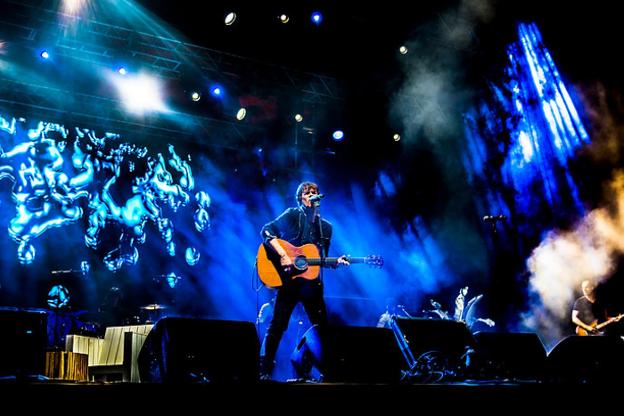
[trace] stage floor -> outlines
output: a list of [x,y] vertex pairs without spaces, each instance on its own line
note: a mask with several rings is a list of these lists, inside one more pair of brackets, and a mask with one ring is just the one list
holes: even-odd
[[382,408],[384,414],[388,411],[405,411],[432,414],[439,412],[458,411],[506,413],[529,410],[572,408],[591,404],[578,399],[582,397],[601,397],[600,403],[601,407],[617,399],[604,393],[604,386],[600,384],[556,384],[552,383],[492,381],[424,384],[414,383],[382,384],[341,383],[260,382],[247,384],[160,384],[138,383],[72,383],[55,381],[6,379],[0,382],[0,396],[6,409],[15,405],[21,410],[33,409],[57,411],[63,407],[65,413],[71,409],[95,410],[116,412],[134,410],[160,412],[177,412],[191,409],[218,410],[230,414],[235,410],[248,411],[251,407],[276,413],[325,412],[329,409],[339,408],[351,411],[371,411]]

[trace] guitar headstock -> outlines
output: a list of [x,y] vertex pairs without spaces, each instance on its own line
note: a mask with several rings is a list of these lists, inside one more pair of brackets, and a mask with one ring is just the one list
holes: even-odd
[[372,267],[375,267],[380,268],[383,266],[384,262],[383,258],[381,256],[377,255],[370,255],[365,257],[364,262],[366,264]]

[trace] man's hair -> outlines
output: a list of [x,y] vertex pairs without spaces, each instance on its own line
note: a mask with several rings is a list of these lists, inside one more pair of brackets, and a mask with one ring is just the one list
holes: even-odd
[[296,202],[299,207],[302,203],[302,196],[304,192],[310,188],[311,188],[315,189],[319,194],[319,186],[315,183],[306,181],[301,183],[300,183],[297,188],[295,195],[295,200]]
[[588,290],[586,291],[593,292],[596,288],[596,284],[589,280],[585,280],[581,282],[581,287],[583,291]]

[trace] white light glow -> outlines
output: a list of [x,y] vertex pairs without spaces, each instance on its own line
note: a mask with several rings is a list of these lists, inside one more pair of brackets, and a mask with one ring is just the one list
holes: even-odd
[[80,13],[87,0],[63,0],[62,5],[62,11],[65,13],[73,15],[78,14]]
[[332,135],[332,136],[335,141],[341,141],[344,137],[344,132],[341,130],[336,130]]
[[230,12],[230,13],[226,15],[224,22],[226,26],[232,25],[235,21],[237,17],[236,13],[232,12]]
[[240,121],[244,119],[246,115],[246,109],[244,108],[240,108],[237,113],[236,115],[236,119]]
[[141,114],[147,112],[166,112],[168,110],[162,98],[161,93],[162,88],[158,80],[151,76],[144,74],[140,74],[135,76],[127,76],[123,77],[115,76],[111,76],[111,81],[117,89],[119,96],[127,110],[133,113]]

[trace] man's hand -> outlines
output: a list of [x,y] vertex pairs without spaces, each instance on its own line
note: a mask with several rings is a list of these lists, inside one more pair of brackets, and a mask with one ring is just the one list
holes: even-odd
[[293,262],[291,258],[286,254],[284,254],[280,256],[280,264],[283,268],[284,270],[289,271],[293,264]]
[[344,265],[349,266],[350,264],[350,263],[347,256],[345,255],[341,255],[337,260],[337,264],[340,265]]

